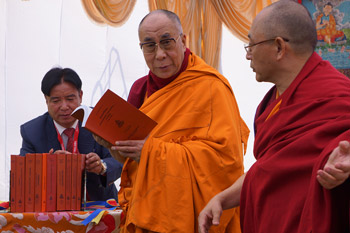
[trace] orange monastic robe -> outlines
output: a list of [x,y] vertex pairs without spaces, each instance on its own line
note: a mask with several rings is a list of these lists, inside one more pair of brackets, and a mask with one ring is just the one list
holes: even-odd
[[[144,144],[139,164],[132,160],[126,160],[121,177],[121,189],[119,193],[119,201],[125,214],[123,232],[169,232],[183,233],[198,232],[197,217],[208,201],[216,194],[230,186],[238,178],[243,174],[243,149],[246,145],[249,134],[249,130],[241,118],[235,98],[229,83],[226,79],[197,56],[190,54],[187,68],[173,81],[147,98],[139,109],[159,123]],[[211,232],[224,232],[229,229],[233,232],[240,232],[239,217],[239,208],[224,211],[219,227],[212,227]]]

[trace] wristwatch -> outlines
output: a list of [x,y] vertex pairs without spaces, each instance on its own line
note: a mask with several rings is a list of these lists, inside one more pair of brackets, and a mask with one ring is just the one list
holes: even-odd
[[107,171],[107,167],[106,163],[102,160],[101,161],[102,169],[100,173],[100,175],[105,175],[106,171]]

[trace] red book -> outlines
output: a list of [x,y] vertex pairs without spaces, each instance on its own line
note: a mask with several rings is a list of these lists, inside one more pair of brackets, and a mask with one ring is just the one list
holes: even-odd
[[120,140],[133,140],[144,139],[157,124],[157,123],[141,111],[110,90],[108,89],[97,103],[93,109],[90,108],[84,105],[81,105],[74,110],[71,115],[82,122],[82,127],[84,127],[93,133],[101,137],[112,144]]
[[51,212],[55,212],[56,210],[56,202],[57,190],[56,186],[57,184],[56,179],[57,171],[57,166],[56,155],[54,154],[47,154],[47,175],[46,198],[46,211]]
[[55,155],[57,156],[57,210],[60,211],[65,210],[65,204],[66,196],[65,192],[66,172],[66,154],[59,154]]
[[35,193],[34,202],[34,208],[35,212],[41,212],[42,202],[42,161],[43,157],[41,153],[40,155],[39,153],[35,155],[35,174],[34,189]]
[[16,160],[18,156],[19,155],[11,155],[11,163],[10,180],[10,209],[12,213],[15,213],[16,211],[16,198],[15,183],[16,165]]
[[72,154],[72,187],[71,192],[72,190],[71,201],[71,210],[76,210],[76,204],[77,200],[76,196],[78,191],[77,190],[77,184],[78,162],[78,155],[76,154]]
[[77,201],[76,210],[81,210],[82,199],[84,192],[84,187],[86,187],[82,184],[84,184],[83,180],[84,178],[83,174],[85,167],[85,154],[78,154],[78,158],[77,169],[78,173],[77,174]]
[[25,159],[27,159],[23,156],[18,156],[16,159],[16,172],[15,179],[16,199],[16,212],[24,212],[25,208],[24,209],[25,193],[25,183],[24,185],[25,179]]
[[42,195],[41,208],[41,212],[46,212],[47,208],[46,203],[47,183],[47,153],[43,153],[42,156]]
[[35,194],[34,187],[35,165],[35,154],[31,153],[27,153],[25,157],[26,157],[25,182],[25,212],[34,212],[34,198]]
[[66,206],[66,210],[71,210],[71,206],[72,182],[72,154],[66,154],[66,200],[65,204]]

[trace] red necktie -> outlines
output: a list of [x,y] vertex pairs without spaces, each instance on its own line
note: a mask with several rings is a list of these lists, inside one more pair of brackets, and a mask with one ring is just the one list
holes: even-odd
[[63,133],[66,135],[67,135],[68,139],[66,147],[66,150],[70,152],[73,152],[73,135],[75,130],[72,128],[68,128],[66,129],[65,129]]

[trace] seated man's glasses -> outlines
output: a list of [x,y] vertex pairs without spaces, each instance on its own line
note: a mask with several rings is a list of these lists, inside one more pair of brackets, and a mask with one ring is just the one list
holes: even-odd
[[[257,45],[268,42],[276,40],[277,36],[276,38],[265,40],[252,44],[244,44],[244,47],[247,53],[253,52],[252,51],[252,49],[251,48]],[[290,40],[282,37],[283,40],[287,42]]]
[[179,39],[182,34],[180,34],[177,39],[173,38],[169,38],[160,40],[159,43],[152,42],[148,42],[140,43],[140,47],[145,54],[154,53],[157,47],[159,46],[162,50],[167,51],[174,49],[176,45],[176,41]]

